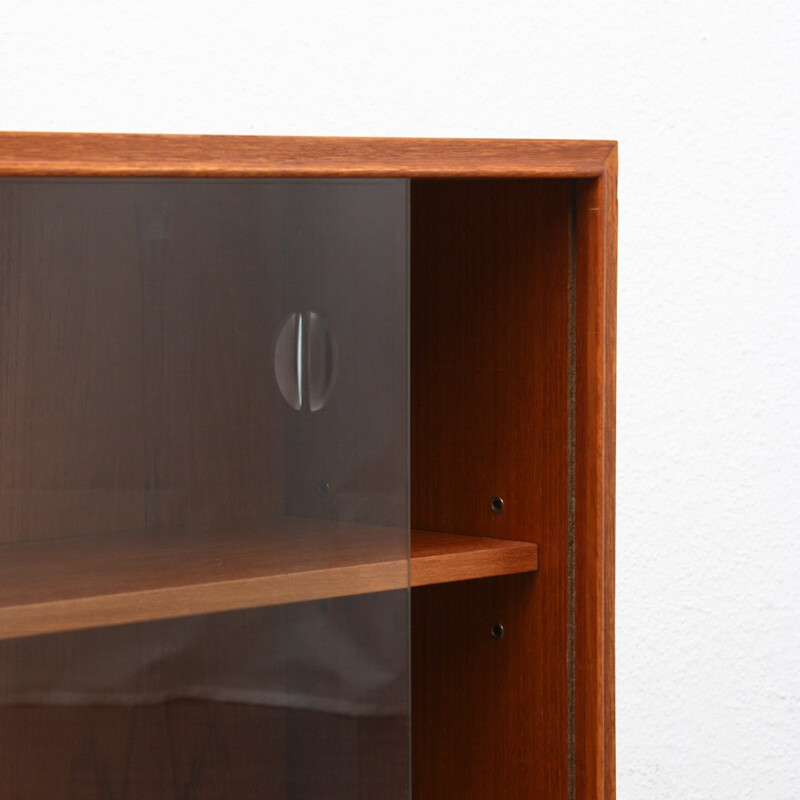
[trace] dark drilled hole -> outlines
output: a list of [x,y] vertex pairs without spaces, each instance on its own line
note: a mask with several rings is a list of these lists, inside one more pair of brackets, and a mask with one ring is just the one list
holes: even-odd
[[491,635],[493,639],[498,640],[502,638],[504,634],[504,628],[502,624],[496,622],[491,625],[490,630]]

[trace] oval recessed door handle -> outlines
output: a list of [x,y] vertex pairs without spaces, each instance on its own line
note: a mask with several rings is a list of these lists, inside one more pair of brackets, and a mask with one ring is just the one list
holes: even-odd
[[335,386],[338,372],[338,348],[327,321],[314,311],[292,312],[282,322],[276,341],[274,357],[274,372],[279,389],[284,399],[291,408],[298,411],[307,406],[313,412],[321,410],[327,403]]
[[285,319],[280,327],[275,347],[274,360],[274,370],[277,383],[284,400],[295,410],[301,410],[303,401],[302,391],[303,383],[302,358],[303,321],[301,312],[294,312]]
[[307,314],[307,354],[308,398],[310,410],[314,412],[322,409],[328,401],[336,383],[338,363],[338,354],[335,340],[326,321],[314,312],[310,310]]

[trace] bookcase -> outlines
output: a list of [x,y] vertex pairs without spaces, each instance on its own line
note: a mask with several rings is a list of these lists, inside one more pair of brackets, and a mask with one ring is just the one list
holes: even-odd
[[616,146],[613,142],[0,133],[0,779],[9,798],[274,798],[282,800],[612,798],[614,789],[613,587],[616,238]]

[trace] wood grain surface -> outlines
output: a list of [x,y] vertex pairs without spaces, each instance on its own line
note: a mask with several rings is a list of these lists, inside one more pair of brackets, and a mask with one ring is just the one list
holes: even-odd
[[408,764],[408,720],[404,717],[358,717],[248,704],[179,700],[162,704],[130,706],[98,705],[85,707],[20,705],[0,709],[0,776],[4,798],[11,800],[225,800],[353,800],[403,800],[407,798]]
[[283,511],[282,401],[274,383],[268,349],[280,316],[280,274],[262,267],[273,233],[259,212],[264,191],[247,182],[14,180],[0,183],[0,542],[20,541],[178,526],[202,527],[268,518]]
[[614,625],[615,436],[616,418],[617,152],[615,147],[607,159],[603,176],[598,180],[578,182],[577,206],[578,220],[576,464],[576,735],[577,797],[595,800],[614,800],[616,793],[615,730]]
[[145,531],[2,546],[0,565],[0,639],[297,602],[399,589],[412,585],[424,585],[536,570],[537,545],[419,531],[412,532],[410,578],[406,534],[400,529],[298,520],[278,520],[256,526],[207,530]]
[[[521,800],[566,797],[568,760],[567,737],[567,346],[570,183],[556,181],[417,181],[412,184],[411,204],[412,278],[412,527],[539,542],[539,571],[535,574],[414,590],[412,598],[413,795],[421,800],[457,797],[472,800]],[[495,641],[489,631],[494,622],[504,625],[504,638]],[[492,496],[504,499],[503,513],[491,513]]]
[[586,177],[600,175],[614,143],[601,141],[462,139],[432,139],[304,137],[211,136],[0,132],[0,175],[176,176],[211,177],[480,177]]
[[535,571],[538,567],[538,545],[532,542],[459,535],[429,531],[411,530],[411,586],[415,587]]
[[292,710],[287,713],[286,734],[286,800],[354,800],[408,800],[410,759],[408,717],[358,717],[318,713],[312,711]]
[[232,703],[220,703],[184,700],[154,705],[115,706],[111,705],[80,706],[26,705],[0,707],[0,774],[3,796],[9,800],[169,800],[287,800],[285,770],[286,713],[284,709]]

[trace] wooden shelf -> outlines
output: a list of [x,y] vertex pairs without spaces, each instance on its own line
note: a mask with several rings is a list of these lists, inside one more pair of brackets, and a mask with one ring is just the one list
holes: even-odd
[[[294,519],[221,531],[149,531],[3,545],[0,566],[0,639],[233,610],[398,589],[410,584],[405,539],[398,529]],[[536,544],[423,531],[411,531],[411,585],[418,586],[537,570]]]

